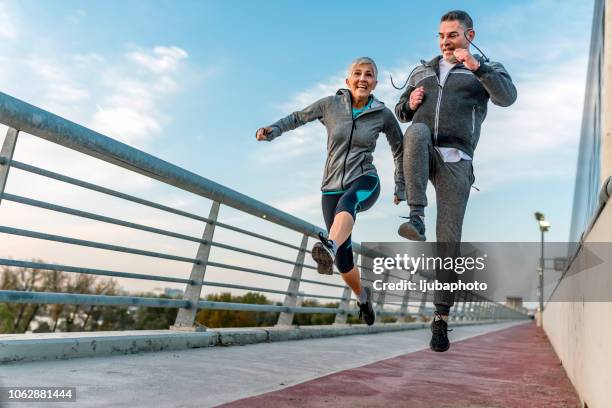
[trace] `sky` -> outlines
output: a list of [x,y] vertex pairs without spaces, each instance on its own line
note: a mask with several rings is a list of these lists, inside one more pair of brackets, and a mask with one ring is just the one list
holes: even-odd
[[[518,101],[508,109],[490,105],[474,160],[477,191],[472,190],[463,230],[464,242],[539,241],[539,231],[532,212],[542,211],[553,226],[546,239],[559,242],[568,240],[593,7],[591,2],[555,1],[453,1],[426,2],[380,1],[295,2],[277,1],[153,1],[41,2],[27,1],[0,1],[0,91],[50,111],[318,225],[323,225],[319,188],[325,157],[325,130],[316,121],[269,143],[257,143],[254,131],[343,87],[347,67],[357,56],[371,56],[379,66],[379,84],[374,94],[393,110],[401,92],[390,87],[389,74],[401,82],[419,61],[438,55],[436,35],[440,16],[450,9],[465,9],[474,18],[477,44],[490,59],[504,64],[518,89]],[[15,159],[205,215],[211,202],[24,134],[19,139]],[[10,175],[6,191],[200,236],[203,226],[44,180],[39,180],[15,170]],[[0,224],[103,241],[162,250],[178,250],[178,245],[137,233],[58,215],[4,201],[0,207]],[[353,237],[357,241],[398,241],[397,228],[408,211],[406,205],[393,206],[393,161],[385,137],[380,136],[374,160],[381,177],[382,192],[376,206],[359,216]],[[35,257],[66,264],[96,263],[95,267],[130,268],[134,259],[49,245],[0,234],[0,256],[24,259]],[[281,237],[290,236],[279,228],[222,207],[222,220]],[[167,267],[179,277],[189,273],[189,265],[176,267],[163,261],[142,260],[139,267],[160,273]],[[435,236],[435,196],[432,189],[425,219],[430,240]],[[268,244],[228,236],[255,251]],[[185,256],[194,256],[196,246],[180,244]],[[299,244],[300,237],[294,234],[286,240]],[[253,260],[235,260],[252,266]]]

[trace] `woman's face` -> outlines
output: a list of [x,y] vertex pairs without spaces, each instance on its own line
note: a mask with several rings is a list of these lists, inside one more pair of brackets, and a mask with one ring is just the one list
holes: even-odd
[[377,80],[376,80],[373,67],[369,64],[361,64],[355,66],[346,81],[346,83],[354,99],[360,99],[367,98],[375,88],[377,84]]

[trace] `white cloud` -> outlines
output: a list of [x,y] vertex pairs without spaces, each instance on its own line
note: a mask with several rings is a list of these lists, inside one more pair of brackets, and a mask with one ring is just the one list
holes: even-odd
[[159,74],[176,71],[181,60],[182,60],[188,57],[188,53],[184,50],[175,46],[170,47],[158,46],[151,51],[138,50],[128,54],[128,58],[141,66],[150,70],[155,73]]
[[161,125],[151,116],[127,107],[119,107],[104,109],[102,108],[94,114],[91,127],[107,135],[111,135],[118,140],[130,143],[137,143],[153,134],[161,132]]
[[63,106],[77,103],[85,100],[90,97],[89,91],[83,86],[73,79],[69,67],[63,65],[54,58],[47,58],[36,56],[32,56],[24,61],[28,65],[33,74],[37,76],[39,88],[44,90],[41,94],[42,99],[41,104],[49,105],[50,109]]
[[0,39],[10,40],[14,40],[18,38],[18,33],[17,28],[15,24],[16,15],[13,11],[9,9],[8,5],[4,2],[0,2]]
[[97,53],[93,52],[88,52],[90,53],[80,54],[76,54],[72,56],[75,62],[83,64],[100,64],[105,63],[106,59],[101,55]]
[[187,52],[177,47],[163,47],[159,46],[150,51],[138,51],[127,54],[127,60],[139,66],[144,65],[152,71],[144,74],[125,74],[130,68],[124,66],[112,68],[103,73],[103,83],[111,92],[101,99],[97,111],[92,117],[89,124],[92,128],[127,143],[142,146],[151,138],[161,133],[165,116],[157,106],[162,99],[181,90],[177,82],[182,60],[188,57]]

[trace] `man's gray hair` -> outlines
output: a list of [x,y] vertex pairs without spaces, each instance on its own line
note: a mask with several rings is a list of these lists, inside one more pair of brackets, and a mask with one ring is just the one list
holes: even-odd
[[368,57],[359,57],[350,64],[348,71],[348,76],[350,77],[355,67],[359,65],[364,65],[364,64],[373,66],[372,67],[374,72],[375,79],[377,79],[378,69],[376,64],[372,58]]

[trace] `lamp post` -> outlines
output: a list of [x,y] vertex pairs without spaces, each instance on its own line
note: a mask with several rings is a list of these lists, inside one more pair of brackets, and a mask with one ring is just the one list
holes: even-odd
[[550,223],[545,220],[544,214],[539,212],[535,212],[534,214],[539,226],[541,233],[541,246],[540,267],[538,268],[539,286],[539,318],[538,323],[541,327],[543,324],[544,296],[544,270],[545,266],[544,249],[544,233],[550,230]]

